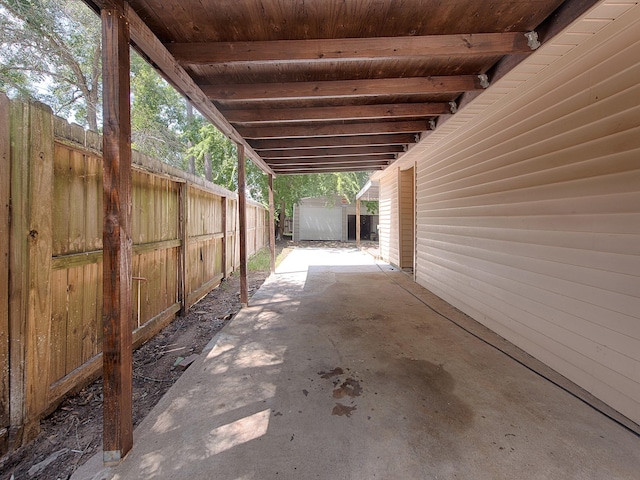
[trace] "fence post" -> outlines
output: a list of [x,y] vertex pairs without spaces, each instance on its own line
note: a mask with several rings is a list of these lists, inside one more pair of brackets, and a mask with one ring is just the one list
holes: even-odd
[[269,226],[269,230],[270,262],[270,269],[273,274],[275,271],[275,215],[274,196],[273,183],[274,175],[269,173],[268,178],[268,188],[269,212],[268,216]]
[[53,117],[50,109],[42,104],[16,102],[12,105],[10,122],[12,150],[11,155],[11,241],[9,310],[10,334],[10,414],[11,418],[10,441],[12,449],[29,441],[39,432],[39,417],[47,405],[51,312],[52,212],[53,190]]
[[179,196],[179,217],[178,221],[179,237],[181,241],[181,246],[179,252],[178,280],[179,290],[178,294],[181,307],[180,315],[185,316],[189,308],[188,301],[188,295],[189,291],[188,280],[188,250],[189,246],[188,223],[188,181],[181,184]]
[[10,104],[6,95],[0,93],[0,456],[7,452],[10,422],[9,399],[9,265],[9,238],[10,212],[9,208],[10,196],[10,138],[9,119]]

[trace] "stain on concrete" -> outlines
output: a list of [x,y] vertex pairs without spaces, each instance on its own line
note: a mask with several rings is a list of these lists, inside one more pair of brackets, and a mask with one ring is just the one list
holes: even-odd
[[327,372],[323,371],[318,372],[318,374],[321,378],[326,379],[327,379],[344,374],[344,370],[340,367],[337,367]]
[[352,398],[361,395],[362,389],[360,382],[352,378],[347,378],[339,387],[333,390],[333,398],[339,399],[348,396]]
[[436,364],[423,359],[416,359],[404,357],[399,357],[389,362],[389,369],[388,373],[395,376],[395,382],[401,383],[403,390],[409,389],[414,391],[416,395],[412,395],[415,402],[420,404],[420,410],[440,426],[439,428],[451,429],[459,432],[466,430],[474,424],[474,413],[470,406],[454,393],[455,381],[453,377],[445,368],[443,364]]
[[347,406],[337,402],[332,411],[332,415],[337,416],[343,416],[350,417],[353,411],[357,409],[357,406]]

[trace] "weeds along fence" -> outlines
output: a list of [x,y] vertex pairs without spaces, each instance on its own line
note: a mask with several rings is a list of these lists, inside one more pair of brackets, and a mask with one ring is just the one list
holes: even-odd
[[[40,104],[10,101],[0,93],[0,454],[29,440],[37,433],[40,418],[58,404],[64,395],[100,373],[102,365],[102,235],[103,225],[101,136],[53,116],[49,108]],[[134,152],[132,177],[133,271],[131,324],[135,347],[151,337],[179,312],[187,309],[217,285],[239,265],[238,203],[236,194],[155,160]],[[247,208],[247,254],[248,256],[268,243],[268,212],[263,206],[249,201]]]

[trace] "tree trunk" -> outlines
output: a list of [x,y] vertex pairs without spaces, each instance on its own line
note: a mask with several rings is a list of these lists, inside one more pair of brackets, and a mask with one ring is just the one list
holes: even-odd
[[98,127],[97,120],[97,99],[94,100],[93,96],[93,92],[92,90],[90,97],[87,98],[87,119],[89,130],[97,131]]
[[[188,172],[194,175],[196,174],[195,156],[189,154],[188,161]],[[187,109],[187,124],[190,125],[193,120],[193,106],[188,101],[186,105]],[[189,150],[193,146],[191,141],[188,141],[187,143]]]
[[204,166],[205,176],[206,180],[213,182],[212,170],[211,157],[209,153],[205,153],[204,156]]
[[100,100],[99,95],[99,85],[101,81],[102,66],[101,65],[102,52],[101,43],[101,37],[98,37],[94,48],[91,72],[91,89],[87,98],[87,121],[90,130],[97,131],[98,127],[97,116],[98,118],[98,108]]

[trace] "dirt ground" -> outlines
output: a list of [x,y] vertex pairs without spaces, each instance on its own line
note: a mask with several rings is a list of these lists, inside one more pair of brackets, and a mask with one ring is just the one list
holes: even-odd
[[[174,366],[179,357],[185,358],[192,354],[199,354],[211,339],[240,309],[239,292],[239,275],[233,275],[196,304],[185,317],[178,317],[157,335],[134,352],[133,365],[133,415],[134,427],[139,424],[168,389],[172,386],[182,373],[181,369]],[[0,480],[10,479],[67,480],[76,469],[90,458],[102,447],[102,380],[99,379],[65,400],[55,412],[41,422],[41,432],[34,441],[0,460]],[[270,272],[262,270],[248,272],[249,295],[259,288]]]
[[[194,306],[185,317],[178,317],[158,334],[134,352],[133,365],[133,415],[134,427],[138,425],[180,376],[183,371],[175,366],[179,357],[186,358],[192,354],[199,354],[215,334],[240,310],[239,291],[239,274],[231,276]],[[41,480],[67,480],[77,468],[94,455],[102,446],[102,380],[99,379],[63,401],[58,409],[41,422],[41,432],[35,440],[26,446],[0,459],[0,480],[36,479]],[[355,247],[355,243],[327,242],[302,242],[282,241],[277,244],[278,259],[284,258],[292,248],[334,247]],[[249,270],[248,275],[249,296],[260,287],[269,274],[268,270]],[[375,256],[377,243],[363,241],[363,248]]]

